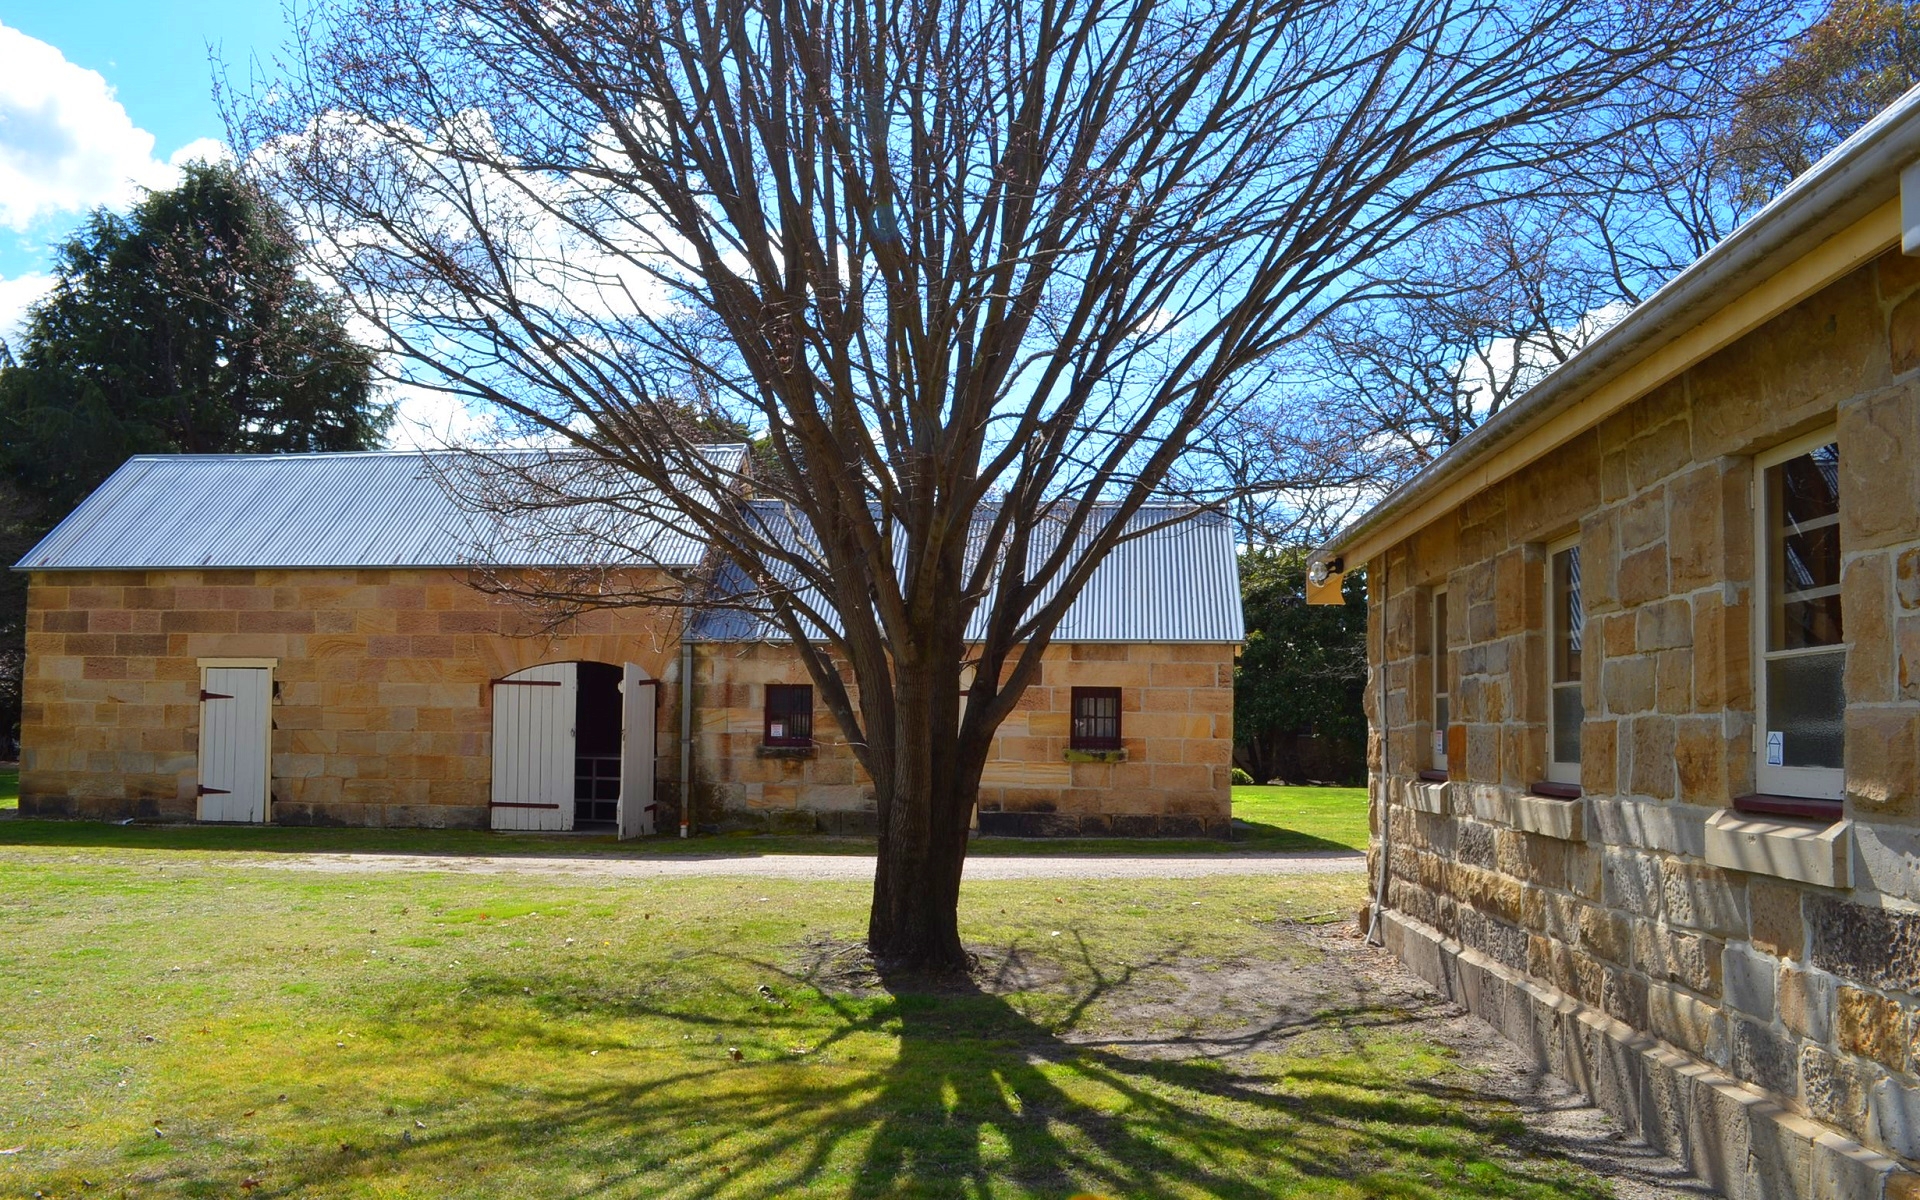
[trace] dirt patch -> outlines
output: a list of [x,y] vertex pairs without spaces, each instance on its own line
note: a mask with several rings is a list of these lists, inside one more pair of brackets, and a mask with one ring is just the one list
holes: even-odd
[[824,934],[810,935],[794,949],[798,960],[797,977],[824,994],[832,996],[868,996],[885,991],[885,985],[877,969],[872,955],[863,942]]
[[1353,1038],[1372,1026],[1404,1026],[1456,1053],[1461,1069],[1436,1082],[1456,1092],[1510,1105],[1525,1131],[1502,1147],[1516,1159],[1558,1158],[1609,1180],[1617,1200],[1665,1200],[1716,1195],[1677,1163],[1648,1147],[1563,1081],[1536,1069],[1525,1054],[1400,965],[1386,950],[1368,945],[1351,922],[1317,924],[1283,920],[1272,925],[1277,940],[1299,946],[1302,952],[1263,959],[1227,960],[1185,957],[1147,964],[1111,982],[1080,1025],[1061,1033],[1062,1039],[1133,1056],[1231,1059],[1286,1050],[1293,1039],[1330,1032]]
[[854,939],[815,933],[795,947],[800,979],[830,995],[870,995],[890,989],[931,993],[975,991],[998,995],[1066,987],[1069,974],[1054,960],[1013,947],[974,949],[972,969],[964,976],[885,978],[864,943]]
[[1689,1175],[1684,1167],[1629,1134],[1615,1118],[1589,1103],[1567,1082],[1535,1068],[1528,1056],[1485,1023],[1438,994],[1430,985],[1401,966],[1386,949],[1367,945],[1358,926],[1346,922],[1302,932],[1354,981],[1355,990],[1379,1005],[1403,1009],[1415,1015],[1425,1036],[1454,1050],[1471,1075],[1466,1083],[1482,1094],[1514,1105],[1526,1131],[1504,1147],[1518,1157],[1553,1157],[1574,1163],[1612,1182],[1616,1200],[1665,1200],[1714,1197],[1718,1193]]
[[[1044,991],[1079,993],[1074,1018],[1054,1030],[1055,1043],[1140,1059],[1231,1061],[1288,1050],[1302,1036],[1349,1038],[1357,1048],[1371,1027],[1402,1026],[1455,1053],[1459,1067],[1433,1083],[1449,1095],[1501,1107],[1518,1118],[1522,1131],[1500,1147],[1516,1161],[1548,1158],[1573,1163],[1609,1181],[1617,1200],[1668,1200],[1714,1196],[1677,1163],[1646,1146],[1562,1081],[1535,1069],[1521,1051],[1402,967],[1385,950],[1367,945],[1357,927],[1282,921],[1271,924],[1279,954],[1234,959],[1171,955],[1125,966],[1091,980],[1070,972],[1055,959],[1010,948],[978,950],[970,978],[907,985],[911,991],[974,990],[998,995]],[[795,947],[803,978],[818,989],[839,994],[875,994],[888,988],[862,943],[818,935]]]

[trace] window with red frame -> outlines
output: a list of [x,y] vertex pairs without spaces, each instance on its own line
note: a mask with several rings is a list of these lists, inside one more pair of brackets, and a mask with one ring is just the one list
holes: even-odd
[[803,747],[812,745],[813,705],[813,689],[811,685],[769,684],[766,689],[764,744],[770,746]]
[[1071,693],[1072,710],[1070,748],[1078,750],[1116,750],[1121,748],[1121,692],[1120,688],[1074,687]]

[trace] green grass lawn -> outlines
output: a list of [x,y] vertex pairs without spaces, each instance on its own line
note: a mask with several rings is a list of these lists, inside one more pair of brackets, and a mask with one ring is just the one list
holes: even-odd
[[1366,851],[1369,835],[1368,801],[1366,788],[1260,785],[1233,787],[1233,816],[1250,826],[1245,842],[1272,849],[1341,848]]
[[[511,835],[459,830],[390,830],[260,827],[125,826],[103,822],[19,820],[0,825],[0,845],[52,845],[304,853],[335,852],[492,855],[600,855],[814,853],[871,854],[872,839],[802,835],[665,836],[620,844],[610,837]],[[1364,788],[1256,786],[1233,788],[1234,814],[1244,825],[1231,843],[1217,839],[976,839],[969,851],[973,855],[1088,854],[1188,854],[1244,851],[1365,850],[1367,839],[1367,802]],[[0,807],[17,806],[17,772],[0,772]]]
[[595,880],[524,875],[330,875],[275,868],[269,859],[210,853],[0,845],[0,1152],[0,1195],[254,1197],[1067,1197],[1083,1189],[1114,1197],[1595,1198],[1608,1194],[1591,1175],[1503,1149],[1521,1130],[1512,1111],[1464,1089],[1471,1075],[1423,1034],[1423,1017],[1379,1002],[1312,998],[1241,1037],[1222,1010],[1266,1003],[1273,988],[1298,990],[1327,959],[1296,923],[1353,911],[1361,876],[968,884],[962,926],[994,978],[977,990],[886,989],[854,970],[867,892],[857,885],[736,879]]

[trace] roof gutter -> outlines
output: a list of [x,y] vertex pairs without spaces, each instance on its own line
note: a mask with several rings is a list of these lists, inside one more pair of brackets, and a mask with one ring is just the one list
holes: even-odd
[[[1920,159],[1920,89],[1917,85],[1785,189],[1774,200],[1540,382],[1513,405],[1497,413],[1311,556],[1332,572],[1366,561],[1419,527],[1405,528],[1429,503],[1494,453],[1569,409],[1601,387],[1673,342],[1783,265],[1802,257],[1884,206],[1899,194],[1901,170]],[[1519,469],[1514,463],[1504,473],[1478,481],[1484,488]]]

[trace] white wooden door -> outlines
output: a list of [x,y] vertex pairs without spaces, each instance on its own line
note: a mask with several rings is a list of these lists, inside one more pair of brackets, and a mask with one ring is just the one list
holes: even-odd
[[216,822],[266,822],[268,814],[270,750],[271,672],[265,667],[207,667],[202,670],[198,764],[198,820]]
[[618,826],[621,840],[655,833],[654,783],[656,759],[657,681],[648,677],[637,664],[625,663],[622,683],[623,715]]
[[568,662],[530,667],[493,682],[494,705],[491,812],[493,829],[553,831],[573,828],[577,664]]

